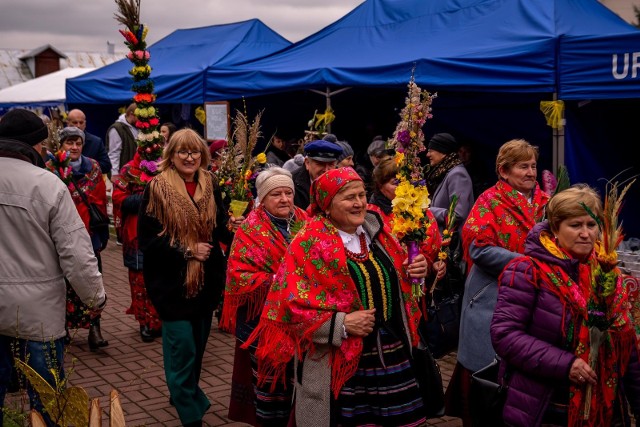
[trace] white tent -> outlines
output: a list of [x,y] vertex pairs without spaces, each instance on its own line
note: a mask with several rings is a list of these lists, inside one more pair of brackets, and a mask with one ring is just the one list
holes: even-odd
[[66,79],[75,77],[89,72],[95,70],[95,68],[67,68],[18,84],[0,90],[0,107],[23,106],[43,106],[64,103],[66,95],[65,91]]

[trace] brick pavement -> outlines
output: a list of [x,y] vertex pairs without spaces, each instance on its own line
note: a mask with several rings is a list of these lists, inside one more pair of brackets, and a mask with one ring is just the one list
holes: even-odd
[[[176,411],[169,403],[163,368],[161,338],[151,343],[142,343],[139,336],[139,327],[133,316],[124,314],[131,300],[126,267],[122,265],[121,246],[116,246],[114,238],[102,254],[105,286],[109,297],[108,305],[102,316],[102,333],[110,345],[94,353],[88,350],[87,330],[78,330],[74,335],[66,357],[66,367],[70,384],[84,387],[91,398],[99,397],[104,412],[103,425],[108,425],[109,395],[111,389],[118,389],[128,426],[180,426]],[[206,426],[240,426],[245,424],[230,422],[226,417],[228,407],[234,348],[233,337],[218,330],[214,318],[214,323],[204,358],[201,386],[213,404],[203,420]],[[455,353],[439,360],[445,385],[449,382],[455,361]],[[441,427],[461,427],[460,419],[446,417],[432,420],[429,424]]]

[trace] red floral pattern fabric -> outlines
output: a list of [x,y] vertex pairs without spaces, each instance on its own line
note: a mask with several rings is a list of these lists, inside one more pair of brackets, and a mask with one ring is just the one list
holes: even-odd
[[[86,158],[91,162],[91,170],[79,179],[74,177],[79,188],[85,195],[89,203],[93,203],[102,211],[104,215],[107,215],[107,207],[106,186],[99,165],[95,160]],[[91,233],[89,226],[90,217],[88,207],[74,184],[70,181],[68,188],[78,212],[88,232]],[[46,168],[53,172],[53,161],[46,162]]]
[[[242,306],[247,306],[247,320],[252,320],[261,314],[268,291],[285,254],[288,244],[283,235],[276,228],[262,205],[249,214],[235,234],[229,255],[223,309],[219,327],[234,334],[236,325],[236,312]],[[294,216],[294,222],[306,221],[307,215],[302,209],[295,207]]]
[[[119,220],[116,224],[120,231],[120,237],[124,254],[132,254],[133,259],[139,250],[137,229],[138,215],[122,215],[121,205],[128,196],[143,193],[145,186],[141,181],[140,157],[137,151],[133,159],[122,167],[120,174],[114,183],[112,196],[114,216],[118,215]],[[141,266],[139,270],[129,268],[129,281],[131,293],[131,305],[126,311],[127,315],[132,313],[141,326],[146,326],[153,330],[159,330],[161,323],[159,316],[156,311],[146,292]]]
[[[307,352],[314,353],[313,333],[337,312],[350,313],[363,308],[357,289],[349,273],[344,245],[336,229],[329,220],[322,215],[318,215],[309,221],[291,242],[265,303],[260,322],[249,341],[259,339],[257,354],[260,361],[259,377],[273,375],[274,379],[283,378],[287,362],[296,354],[301,355]],[[378,238],[383,247],[392,258],[392,262],[398,267],[402,294],[410,334],[414,347],[418,342],[417,328],[420,316],[419,308],[411,292],[411,287],[405,269],[401,267],[406,255],[398,241],[389,234],[388,229],[383,228]],[[340,347],[332,347],[330,357],[332,373],[331,388],[336,398],[344,384],[356,371],[363,346],[362,338],[350,336],[343,340]]]
[[[592,390],[590,412],[588,419],[583,419],[586,399],[585,387],[578,387],[572,384],[570,388],[569,413],[569,426],[590,426],[594,427],[608,424],[614,415],[614,405],[618,392],[617,388],[629,363],[632,348],[636,343],[635,333],[629,314],[629,301],[625,281],[618,277],[615,292],[607,298],[607,306],[609,310],[606,317],[616,319],[607,331],[607,337],[599,350],[595,371],[598,379]],[[541,279],[539,283],[560,298],[571,313],[573,335],[572,346],[577,357],[589,364],[590,346],[590,335],[587,323],[587,304],[592,296],[592,264],[597,262],[594,254],[588,263],[581,263],[578,282],[571,279],[564,269],[546,264],[532,259],[538,270],[537,276]]]
[[545,207],[550,197],[541,190],[537,182],[534,191],[531,203],[527,198],[504,181],[502,180],[479,196],[468,217],[462,230],[463,247],[465,252],[465,258],[470,268],[472,263],[468,255],[468,249],[475,239],[475,245],[479,247],[488,246],[498,246],[517,253],[523,253],[526,237],[529,231],[535,224],[543,219]]
[[[420,243],[420,251],[431,265],[436,261],[442,244],[442,237],[439,231],[436,220],[430,210],[426,208],[425,214],[428,218],[428,227],[426,231],[426,239]],[[393,230],[393,213],[385,214],[379,206],[373,204],[369,204],[367,209],[380,215],[385,225],[389,230]]]

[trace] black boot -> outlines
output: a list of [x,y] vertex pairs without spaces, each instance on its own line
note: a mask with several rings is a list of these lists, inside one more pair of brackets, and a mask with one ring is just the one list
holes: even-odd
[[142,341],[146,343],[154,341],[154,337],[151,331],[148,326],[140,326],[140,334]]
[[101,334],[100,323],[100,319],[96,319],[91,322],[89,329],[89,334],[88,338],[89,348],[92,351],[97,351],[98,348],[108,346],[108,341],[103,338]]

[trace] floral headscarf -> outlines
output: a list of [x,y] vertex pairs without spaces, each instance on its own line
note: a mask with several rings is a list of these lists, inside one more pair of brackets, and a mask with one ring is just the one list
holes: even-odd
[[353,168],[349,167],[343,168],[333,169],[326,172],[319,177],[312,183],[310,193],[311,204],[308,209],[308,213],[313,216],[326,211],[329,207],[336,194],[349,182],[358,181],[363,181]]

